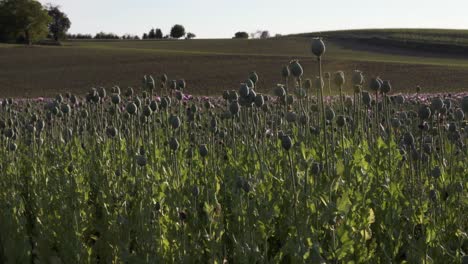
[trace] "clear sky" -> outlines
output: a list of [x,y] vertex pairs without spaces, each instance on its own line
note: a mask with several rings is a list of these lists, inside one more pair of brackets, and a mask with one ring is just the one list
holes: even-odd
[[236,31],[253,32],[257,30],[269,30],[272,35],[343,29],[374,28],[443,28],[468,29],[468,0],[333,0],[189,0],[40,0],[41,3],[49,3],[60,5],[73,23],[69,33],[87,33],[94,34],[100,31],[116,33],[120,35],[128,33],[140,35],[152,28],[161,28],[164,34],[168,33],[173,24],[181,24],[185,26],[186,31],[195,33],[198,38],[231,38]]

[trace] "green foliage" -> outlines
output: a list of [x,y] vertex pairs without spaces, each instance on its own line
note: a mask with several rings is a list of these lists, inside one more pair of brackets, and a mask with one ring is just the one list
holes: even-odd
[[68,30],[71,26],[71,22],[68,17],[65,13],[61,11],[59,6],[49,5],[47,7],[48,14],[52,19],[51,23],[49,25],[49,31],[55,41],[57,41],[64,38],[65,37]]
[[48,26],[51,21],[51,18],[39,2],[32,0],[7,0],[0,2],[0,27],[1,39],[4,41],[14,41],[23,39],[26,43],[31,44],[46,37],[48,30]]
[[170,35],[173,39],[174,38],[178,39],[186,35],[185,29],[182,25],[176,24],[171,28]]

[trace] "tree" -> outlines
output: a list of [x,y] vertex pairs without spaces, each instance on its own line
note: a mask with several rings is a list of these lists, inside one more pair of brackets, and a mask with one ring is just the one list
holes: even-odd
[[146,33],[144,33],[142,37],[142,39],[148,39],[148,34]]
[[185,28],[181,25],[177,24],[172,27],[170,34],[171,37],[174,38],[178,39],[184,36],[185,36]]
[[71,25],[71,23],[67,15],[61,11],[59,6],[49,5],[47,7],[48,14],[52,19],[51,23],[49,25],[49,31],[50,33],[53,37],[55,41],[59,41],[59,39],[66,37],[66,34]]
[[0,28],[1,38],[5,41],[11,41],[20,39],[24,39],[24,41],[30,45],[34,42],[47,36],[48,26],[51,21],[51,18],[41,4],[34,0],[5,0],[0,2]]
[[193,33],[189,32],[188,34],[187,32],[186,39],[192,39],[196,37],[197,36]]
[[265,30],[266,31],[262,31],[260,34],[260,39],[265,39],[270,38],[270,34],[269,31]]
[[151,29],[148,35],[149,40],[150,39],[154,39],[155,37],[155,30],[153,29]]
[[239,39],[248,39],[249,37],[248,33],[246,32],[236,32],[234,38]]
[[162,29],[157,28],[156,30],[155,37],[157,39],[161,39],[163,38],[163,34],[161,30]]

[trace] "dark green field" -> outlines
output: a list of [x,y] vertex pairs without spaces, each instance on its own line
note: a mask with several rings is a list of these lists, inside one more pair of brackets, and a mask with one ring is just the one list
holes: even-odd
[[165,72],[171,79],[185,78],[188,84],[188,93],[209,95],[219,94],[226,89],[237,89],[239,84],[247,78],[247,73],[254,70],[260,75],[259,90],[268,91],[277,83],[281,81],[281,67],[292,59],[299,58],[304,68],[306,78],[311,78],[318,73],[309,47],[310,36],[321,36],[325,38],[328,50],[324,58],[325,70],[330,72],[341,70],[348,72],[357,69],[364,71],[368,77],[379,75],[384,79],[391,79],[395,92],[412,92],[418,84],[427,92],[467,91],[468,87],[468,53],[463,49],[468,43],[468,31],[447,30],[366,30],[313,33],[266,40],[238,40],[224,39],[163,41],[68,41],[62,46],[41,46],[27,47],[16,45],[0,45],[0,97],[25,97],[48,96],[67,91],[81,94],[95,86],[109,87],[113,85],[139,87],[141,78],[145,74],[158,75]]

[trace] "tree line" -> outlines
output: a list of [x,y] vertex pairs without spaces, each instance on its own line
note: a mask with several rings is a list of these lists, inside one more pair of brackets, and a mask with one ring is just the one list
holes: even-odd
[[[127,34],[120,36],[116,34],[112,33],[99,32],[93,36],[90,34],[67,34],[68,31],[71,26],[71,22],[67,15],[61,10],[59,6],[48,4],[44,6],[36,0],[0,0],[0,42],[19,43],[31,44],[47,38],[58,42],[64,39],[130,39],[134,40],[143,39],[169,39],[167,38],[179,39],[185,37],[185,39],[192,39],[196,37],[195,33],[186,32],[185,27],[179,24],[174,25],[168,34],[164,35],[160,28],[151,28],[148,33],[144,33],[141,38],[136,35]],[[242,39],[255,38],[270,38],[269,31],[258,31],[249,35],[247,32],[240,31],[235,33],[234,38]]]

